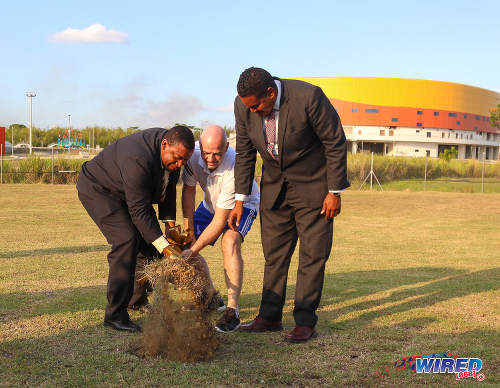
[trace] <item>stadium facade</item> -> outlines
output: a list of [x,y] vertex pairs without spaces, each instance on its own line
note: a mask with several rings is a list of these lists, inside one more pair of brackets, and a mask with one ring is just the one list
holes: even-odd
[[454,146],[458,151],[458,159],[474,159],[499,160],[500,130],[490,125],[490,110],[500,105],[500,94],[486,89],[455,83],[428,80],[372,77],[306,77],[297,78],[321,87],[340,115],[348,141],[349,151],[353,153],[367,151],[396,156],[421,156],[438,157],[441,152]]

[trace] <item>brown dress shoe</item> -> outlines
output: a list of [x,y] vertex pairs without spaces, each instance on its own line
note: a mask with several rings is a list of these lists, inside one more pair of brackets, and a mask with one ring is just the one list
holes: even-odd
[[251,332],[279,331],[283,329],[281,321],[270,321],[266,320],[259,316],[257,316],[253,321],[247,324],[242,324],[239,329],[240,331]]
[[294,343],[301,343],[309,341],[311,338],[315,338],[317,335],[316,331],[312,328],[305,326],[297,326],[290,332],[285,334],[284,337],[286,341]]

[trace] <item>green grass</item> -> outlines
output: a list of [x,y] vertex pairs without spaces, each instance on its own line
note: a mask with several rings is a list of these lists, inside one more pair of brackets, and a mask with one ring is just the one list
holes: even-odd
[[[389,387],[444,386],[458,384],[452,375],[420,375],[407,371],[397,371],[384,378],[377,377],[380,371],[400,358],[437,352],[447,352],[466,357],[477,357],[483,360],[484,386],[500,386],[500,277],[498,227],[500,223],[500,195],[426,192],[363,192],[348,190],[342,197],[342,212],[335,224],[334,250],[327,264],[324,291],[319,311],[318,338],[306,344],[296,345],[284,343],[281,333],[248,334],[236,333],[224,336],[214,359],[207,363],[183,364],[159,358],[140,359],[125,351],[139,336],[111,331],[102,326],[107,275],[107,242],[80,205],[73,185],[1,185],[0,191],[0,386],[101,386],[108,387],[131,386],[217,386],[221,387],[286,386],[300,387],[317,386],[385,386]],[[260,246],[259,227],[257,222],[244,242],[245,276],[240,315],[244,321],[252,319],[258,311],[264,260]],[[216,286],[225,293],[220,247],[204,249]],[[292,308],[297,264],[295,257],[290,269],[284,324],[287,329],[293,328]],[[134,312],[133,319],[143,321],[143,315]],[[465,381],[460,386],[471,386],[478,381]]]

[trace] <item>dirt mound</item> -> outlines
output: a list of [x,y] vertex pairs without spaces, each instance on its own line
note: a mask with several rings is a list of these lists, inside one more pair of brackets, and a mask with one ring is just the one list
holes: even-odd
[[167,257],[150,263],[144,267],[143,279],[149,280],[154,288],[151,297],[152,312],[146,316],[146,320],[143,326],[143,335],[136,354],[143,356],[163,356],[169,359],[182,362],[192,362],[209,360],[214,356],[218,343],[210,314],[216,301],[216,293],[211,289],[209,280],[201,269],[200,256],[192,257],[188,260],[183,259],[175,250]]

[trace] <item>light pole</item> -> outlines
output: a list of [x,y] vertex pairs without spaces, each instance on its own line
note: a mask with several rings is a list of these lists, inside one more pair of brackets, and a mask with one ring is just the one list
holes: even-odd
[[34,92],[27,92],[26,95],[28,97],[29,101],[30,114],[29,129],[30,129],[29,136],[29,142],[30,154],[32,154],[32,98],[37,96],[36,95]]

